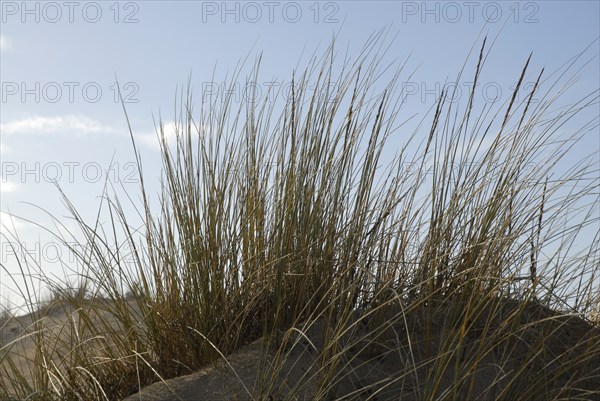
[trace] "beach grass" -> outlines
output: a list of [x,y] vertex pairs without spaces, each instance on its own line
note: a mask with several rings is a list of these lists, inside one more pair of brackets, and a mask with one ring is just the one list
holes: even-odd
[[[0,349],[0,398],[36,400],[113,400],[125,398],[151,383],[191,373],[261,338],[276,362],[261,364],[257,382],[240,396],[255,399],[300,399],[308,390],[313,399],[389,399],[388,388],[404,391],[407,399],[434,400],[481,399],[510,400],[600,399],[600,287],[598,150],[573,161],[570,148],[598,128],[598,115],[566,135],[559,129],[571,119],[598,108],[598,88],[591,88],[567,109],[554,107],[571,85],[575,67],[567,67],[560,75],[531,70],[529,58],[516,66],[514,95],[494,108],[480,105],[473,90],[464,102],[452,103],[452,87],[445,88],[431,111],[411,133],[404,130],[402,67],[386,82],[380,82],[381,71],[389,71],[377,49],[384,39],[374,34],[357,58],[339,61],[335,44],[292,75],[292,93],[253,103],[237,103],[226,92],[202,102],[200,110],[195,109],[192,88],[181,95],[173,142],[165,136],[165,121],[157,124],[163,167],[157,208],[144,180],[142,159],[131,127],[130,134],[140,174],[140,192],[130,196],[144,227],[133,226],[121,200],[106,192],[96,221],[85,221],[66,195],[61,196],[82,234],[78,248],[70,245],[83,269],[77,286],[52,278],[43,278],[51,294],[42,307],[30,309],[28,317],[2,317],[2,328],[8,330],[19,319],[19,335],[7,336]],[[282,386],[280,378],[294,344],[308,337],[306,330],[318,323],[322,329],[315,366],[293,386]],[[348,390],[345,384],[358,369],[357,354],[369,361],[391,355],[405,362],[395,371],[385,371],[384,379]],[[489,49],[484,39],[457,80],[480,81]],[[39,269],[20,260],[23,276],[37,276]],[[258,61],[246,79],[255,81],[260,71]],[[571,333],[562,332],[572,317],[578,321]],[[562,347],[561,336],[582,336]],[[558,177],[555,168],[563,162],[571,166]],[[524,79],[533,79],[535,86],[523,89]],[[32,289],[20,288],[26,299]]]

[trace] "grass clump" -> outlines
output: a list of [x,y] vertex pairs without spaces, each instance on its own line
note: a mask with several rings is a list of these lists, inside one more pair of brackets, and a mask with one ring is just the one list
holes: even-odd
[[[263,337],[259,365],[250,384],[239,374],[240,398],[267,399],[484,399],[592,399],[600,397],[600,355],[598,229],[585,239],[598,225],[598,153],[576,163],[561,177],[552,176],[556,166],[565,161],[574,143],[597,126],[598,115],[565,138],[557,130],[569,120],[598,106],[598,88],[567,109],[552,110],[564,74],[551,84],[542,71],[535,74],[536,85],[523,98],[523,81],[530,76],[529,58],[519,73],[514,96],[496,110],[478,106],[474,91],[463,105],[452,103],[452,88],[444,88],[431,114],[411,133],[406,133],[400,120],[402,105],[401,68],[381,87],[382,57],[373,51],[383,41],[374,35],[356,60],[344,60],[339,70],[333,45],[321,58],[314,57],[304,71],[294,73],[291,95],[236,105],[231,92],[203,101],[200,111],[194,110],[191,91],[182,96],[174,143],[168,142],[162,120],[158,125],[163,167],[158,214],[154,211],[142,174],[139,213],[144,223],[140,236],[117,198],[107,196],[101,210],[110,218],[107,232],[99,220],[87,224],[67,198],[63,197],[85,240],[73,250],[84,269],[80,278],[87,283],[83,291],[64,290],[66,284],[46,279],[55,294],[53,310],[61,309],[63,319],[52,320],[44,308],[32,314],[24,335],[1,347],[0,396],[43,400],[119,400],[153,382],[191,373]],[[487,55],[484,42],[473,72],[473,89],[481,78]],[[583,218],[560,224],[566,210],[575,206]],[[381,166],[390,149],[396,150],[389,165]],[[125,244],[130,251],[127,265],[121,250]],[[247,79],[257,82],[258,64]],[[142,161],[134,141],[134,150],[141,172]],[[578,258],[572,255],[574,242],[581,250]],[[25,352],[30,341],[34,353]]]

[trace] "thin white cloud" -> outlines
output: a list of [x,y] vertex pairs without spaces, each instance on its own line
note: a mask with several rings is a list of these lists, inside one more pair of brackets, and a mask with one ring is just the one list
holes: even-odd
[[4,124],[0,124],[0,131],[6,135],[72,135],[80,136],[92,134],[114,133],[114,129],[88,117],[80,115],[64,115],[66,116],[47,117],[35,116],[18,120],[11,121]]
[[12,44],[11,42],[5,35],[1,34],[0,35],[0,50],[8,50],[12,48]]
[[[179,126],[176,130],[175,122],[163,122],[163,132],[167,142],[170,146],[176,143],[177,134],[177,130],[178,130],[181,135],[183,129]],[[139,140],[143,144],[148,146],[154,149],[160,149],[160,141],[159,143],[160,136],[155,132],[151,133],[146,133],[135,135],[136,140]],[[197,138],[197,130],[192,125],[192,138]],[[208,127],[206,125],[204,129],[208,134],[210,132]]]
[[9,213],[0,211],[0,226],[4,229],[10,229],[8,230],[23,228],[25,225],[25,223],[19,219],[20,218],[15,217]]
[[4,155],[7,154],[11,153],[12,149],[7,145],[1,142],[0,143],[0,154]]
[[5,181],[4,178],[0,179],[0,194],[6,194],[4,193],[14,192],[16,187],[13,183],[6,181]]
[[[0,194],[2,194],[10,192],[14,192],[16,187],[13,183],[7,181],[5,177],[0,176]],[[11,153],[12,149],[7,145],[4,143],[0,142],[0,154],[5,155]]]
[[[144,144],[152,148],[156,149],[160,149],[159,137],[158,133],[154,132],[155,133],[147,133],[136,135],[136,139],[138,139]],[[163,132],[168,144],[176,143],[176,128],[174,122],[168,123],[164,122],[163,125]]]

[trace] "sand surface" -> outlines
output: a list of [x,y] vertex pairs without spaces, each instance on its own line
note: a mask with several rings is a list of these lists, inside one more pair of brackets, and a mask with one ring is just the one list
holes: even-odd
[[[521,385],[544,385],[536,393],[551,399],[563,389],[574,387],[567,399],[600,400],[600,329],[591,325],[581,318],[557,313],[537,304],[531,304],[517,320],[523,325],[518,331],[519,335],[506,344],[499,341],[498,347],[491,347],[489,338],[499,333],[506,318],[516,311],[519,303],[506,299],[497,310],[498,316],[491,320],[484,318],[485,310],[478,322],[474,322],[474,333],[462,346],[454,347],[443,341],[454,328],[448,326],[451,305],[440,305],[432,312],[433,320],[429,330],[431,341],[427,346],[424,341],[424,319],[428,312],[427,307],[417,309],[400,321],[386,327],[381,336],[374,338],[367,336],[372,326],[382,322],[361,321],[348,344],[352,347],[336,370],[337,387],[328,399],[359,400],[422,400],[426,391],[423,384],[436,356],[443,353],[468,360],[472,358],[480,359],[478,364],[471,364],[472,372],[454,371],[454,364],[448,365],[441,376],[439,394],[449,387],[457,374],[467,378],[464,391],[472,384],[471,399],[492,400],[500,397],[503,390],[519,369],[526,369],[525,382]],[[286,355],[287,359],[278,375],[266,369],[265,375],[277,376],[276,385],[271,388],[262,387],[258,368],[278,358],[274,352],[264,352],[261,339],[227,357],[228,364],[221,361],[198,372],[151,385],[125,400],[167,401],[184,400],[252,400],[248,393],[263,394],[263,399],[274,400],[294,399],[305,400],[325,399],[324,395],[316,392],[317,387],[315,362],[322,349],[323,323],[319,322],[310,328],[302,327],[308,338],[302,338]],[[581,365],[578,370],[565,372],[560,369],[564,359],[579,358]],[[546,336],[544,348],[537,345],[542,336]],[[295,389],[295,397],[289,399],[290,389]],[[462,399],[468,395],[464,392],[455,395]],[[485,331],[486,339],[479,338]]]
[[[300,400],[331,399],[356,400],[420,400],[426,398],[428,377],[431,371],[440,372],[438,394],[442,394],[458,377],[466,379],[460,391],[453,396],[465,399],[471,390],[469,399],[492,400],[502,397],[502,392],[518,371],[522,386],[534,384],[539,394],[544,394],[545,400],[560,397],[564,399],[600,400],[600,328],[579,317],[553,311],[536,303],[530,303],[523,309],[518,301],[505,299],[482,311],[478,318],[470,322],[470,333],[460,345],[448,339],[457,338],[460,330],[452,316],[461,311],[460,306],[447,301],[438,305],[420,306],[405,314],[399,309],[368,316],[358,313],[350,320],[352,329],[345,335],[341,344],[347,351],[338,360],[338,364],[325,366],[331,369],[330,377],[336,384],[327,396],[319,392],[319,358],[322,354],[326,324],[323,318],[310,325],[302,324],[282,336],[289,340],[277,353],[274,347],[267,349],[262,339],[245,346],[223,359],[192,374],[157,382],[124,400],[176,401],[248,400],[252,399],[279,400],[295,399]],[[34,336],[21,338],[31,332],[33,319],[28,316],[0,321],[0,344],[19,341],[17,360],[25,366],[35,355]],[[56,328],[65,327],[75,314],[57,308],[44,318],[46,326]],[[565,361],[574,359],[580,361],[575,369],[568,371],[561,369]],[[514,322],[512,339],[505,339],[506,321]],[[280,370],[274,371],[271,366],[280,366]],[[374,338],[373,331],[381,333]]]

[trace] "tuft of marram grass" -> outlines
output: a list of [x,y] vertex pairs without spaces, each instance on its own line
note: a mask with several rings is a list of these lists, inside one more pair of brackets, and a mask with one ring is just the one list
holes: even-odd
[[[45,279],[54,294],[52,307],[34,311],[22,338],[0,346],[0,397],[36,400],[112,400],[124,398],[150,383],[190,373],[262,337],[266,350],[274,352],[274,362],[262,361],[258,382],[246,387],[244,397],[293,399],[307,393],[311,399],[386,399],[389,389],[399,389],[405,399],[591,399],[600,394],[587,387],[600,379],[598,337],[587,338],[572,349],[548,359],[548,347],[565,316],[587,316],[592,327],[599,328],[598,242],[578,236],[583,256],[571,264],[567,258],[574,236],[598,223],[598,170],[587,160],[575,165],[568,175],[549,181],[553,168],[567,157],[569,146],[585,133],[576,131],[571,138],[556,138],[556,127],[598,103],[597,88],[566,112],[552,112],[553,96],[550,91],[533,104],[545,76],[537,72],[535,87],[518,102],[530,60],[520,72],[513,97],[493,113],[485,108],[478,111],[473,91],[463,107],[448,100],[454,97],[447,87],[440,95],[428,128],[405,134],[399,121],[402,109],[401,68],[383,88],[378,80],[382,57],[372,51],[383,41],[377,34],[366,43],[359,57],[337,70],[334,45],[320,58],[314,57],[304,71],[293,74],[292,94],[236,106],[231,91],[205,101],[196,115],[190,89],[181,101],[174,145],[167,141],[162,120],[158,125],[163,165],[159,213],[154,212],[141,174],[141,205],[137,211],[144,221],[142,242],[118,199],[107,196],[101,211],[109,215],[111,234],[103,233],[98,222],[85,223],[67,197],[63,198],[85,237],[78,248],[63,239],[85,268],[78,291],[54,279]],[[370,358],[397,353],[406,362],[384,380],[350,390],[343,386]],[[304,340],[319,352],[313,367],[291,387],[282,384],[294,345]],[[584,220],[567,227],[557,225],[565,209],[583,203]],[[385,169],[380,166],[383,151],[396,144],[389,140],[397,134],[409,137]],[[576,301],[568,313],[539,315],[530,311],[528,304],[561,309],[574,293]],[[498,368],[489,385],[483,389],[480,369],[493,354]],[[513,354],[521,341],[530,340],[526,362],[515,363]],[[476,86],[485,63],[485,40],[475,67],[472,89]],[[539,254],[559,238],[554,256],[544,261]],[[590,183],[564,196],[560,191],[577,182]],[[132,252],[127,265],[119,252],[124,242]],[[67,319],[53,322],[50,311],[59,309]],[[411,143],[426,134],[416,153],[409,153]],[[319,327],[318,341],[306,334],[312,326]],[[389,330],[394,330],[399,339],[390,347]],[[25,353],[27,341],[34,341],[34,354]],[[247,80],[257,82],[258,63]],[[143,163],[133,142],[140,172]],[[28,265],[22,273],[36,271]]]

